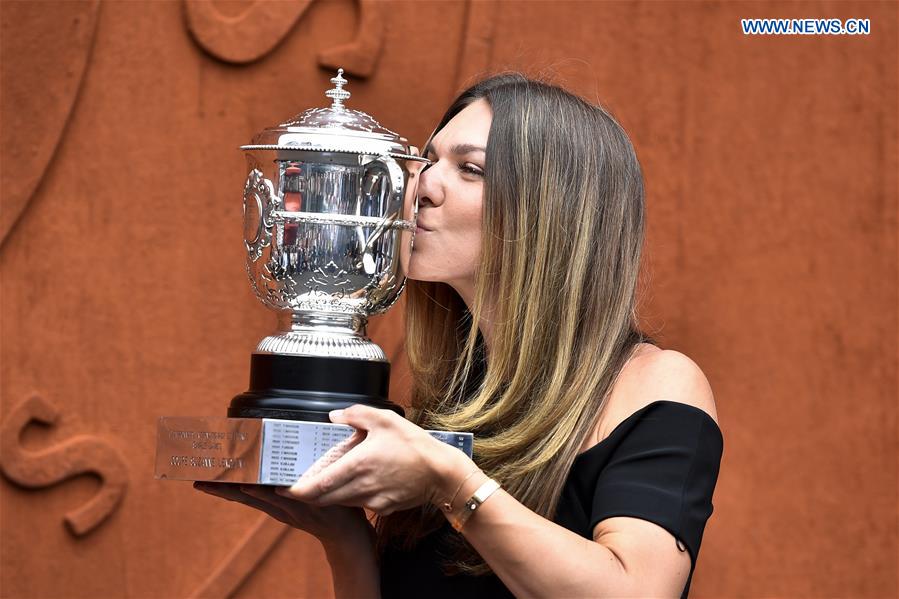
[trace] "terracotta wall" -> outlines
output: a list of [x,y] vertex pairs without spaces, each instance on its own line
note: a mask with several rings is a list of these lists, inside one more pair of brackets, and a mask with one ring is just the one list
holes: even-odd
[[[244,272],[240,197],[246,170],[237,147],[262,128],[325,100],[322,93],[338,64],[350,73],[351,104],[421,143],[457,89],[479,73],[508,68],[548,75],[612,109],[631,135],[646,172],[648,210],[646,323],[670,346],[693,356],[707,374],[715,391],[726,440],[723,468],[694,583],[695,597],[888,597],[897,595],[897,110],[897,3],[888,2],[395,2],[338,0],[313,2],[2,2],[2,145],[0,419],[2,597],[321,596],[331,591],[319,545],[247,509],[196,493],[188,485],[152,479],[155,416],[222,414],[230,397],[246,387],[249,353],[275,319],[253,298]],[[869,17],[870,36],[743,36],[739,19],[749,17]],[[398,310],[371,327],[396,360],[395,397],[405,387]]]

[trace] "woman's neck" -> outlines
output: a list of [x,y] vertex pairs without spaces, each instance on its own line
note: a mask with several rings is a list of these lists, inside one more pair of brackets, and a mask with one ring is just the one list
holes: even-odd
[[[492,345],[493,322],[494,308],[493,301],[487,305],[483,306],[477,326],[484,340],[485,349],[488,353]],[[470,313],[474,314],[473,308],[476,295],[474,281],[464,281],[466,282],[449,283],[452,288],[458,293],[468,309]]]

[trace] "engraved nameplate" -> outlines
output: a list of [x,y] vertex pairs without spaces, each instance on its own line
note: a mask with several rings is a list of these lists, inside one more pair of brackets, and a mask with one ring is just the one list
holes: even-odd
[[[290,486],[323,455],[333,447],[351,436],[355,429],[347,425],[275,419],[208,417],[161,417],[158,421],[155,477],[159,479],[206,481]],[[436,439],[458,448],[471,458],[473,437],[471,433],[428,431]]]

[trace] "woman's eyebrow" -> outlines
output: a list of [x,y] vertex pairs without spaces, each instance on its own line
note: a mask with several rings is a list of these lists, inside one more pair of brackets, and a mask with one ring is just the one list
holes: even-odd
[[486,153],[486,149],[484,147],[478,146],[471,144],[458,144],[451,147],[451,153],[459,155],[467,154],[473,152],[479,152]]
[[[450,147],[450,154],[462,155],[474,152],[479,152],[486,153],[486,148],[472,144],[457,144]],[[427,156],[435,153],[432,145],[428,144],[424,149],[422,156]]]

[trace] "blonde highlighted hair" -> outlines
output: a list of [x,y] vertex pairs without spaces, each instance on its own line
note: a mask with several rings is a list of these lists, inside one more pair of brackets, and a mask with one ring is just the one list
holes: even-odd
[[[435,133],[467,106],[483,97],[494,111],[486,152],[481,255],[477,270],[476,297],[469,308],[447,283],[408,281],[406,304],[406,346],[412,372],[412,419],[425,428],[475,432],[474,460],[520,502],[542,516],[552,519],[573,460],[592,432],[617,374],[638,343],[649,338],[640,332],[636,317],[636,291],[644,229],[644,189],[640,166],[627,134],[609,113],[562,89],[512,73],[488,78],[463,92],[444,115]],[[382,518],[378,523],[382,542],[401,536],[409,543],[440,524],[442,517],[433,509],[425,508]],[[490,570],[459,536],[454,569],[480,574]],[[490,349],[486,351],[476,323],[490,320]]]

